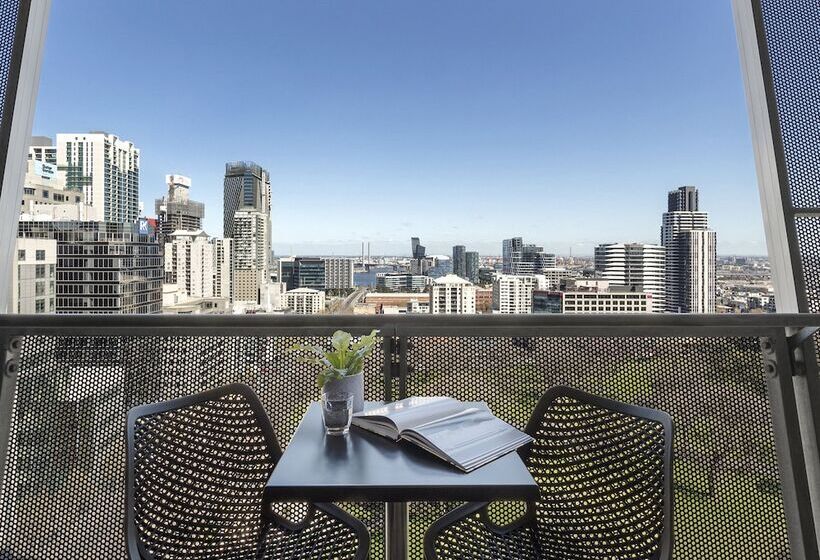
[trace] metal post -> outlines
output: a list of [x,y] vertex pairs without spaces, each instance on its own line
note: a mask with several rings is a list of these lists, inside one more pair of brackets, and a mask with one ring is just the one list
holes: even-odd
[[409,538],[408,530],[409,524],[409,512],[408,503],[404,502],[386,502],[385,517],[386,522],[385,539],[386,556],[387,560],[408,560],[409,546],[408,542]]
[[3,265],[0,274],[0,313],[8,310],[11,297],[11,263],[16,242],[17,230],[26,164],[26,152],[29,144],[39,83],[40,71],[48,17],[51,0],[19,0],[11,57],[6,76],[0,75],[0,80],[6,80],[6,96],[0,124],[0,261]]
[[809,484],[804,467],[805,461],[801,439],[798,411],[794,391],[791,352],[785,328],[773,337],[760,339],[767,379],[768,395],[771,407],[773,427],[778,457],[784,504],[788,527],[791,556],[794,559],[811,559],[818,558],[817,536],[812,514],[811,503],[808,493]]
[[[792,201],[787,155],[811,162],[817,153],[787,153],[784,145],[773,75],[773,69],[761,0],[733,0],[734,17],[745,87],[768,250],[774,284],[777,308],[780,313],[811,312],[796,224],[797,212]],[[812,342],[803,343],[806,372],[789,383],[793,390],[805,461],[803,465],[795,464],[793,468],[806,469],[814,519],[820,519],[820,413],[812,403],[818,399],[817,367],[813,350],[808,349]],[[816,29],[812,23],[820,13],[820,8],[814,0],[798,0],[782,4],[783,11],[797,8],[815,17],[793,14],[792,18],[805,20],[806,27],[789,31],[789,56],[796,60],[817,56]],[[814,89],[801,93],[807,100],[818,92],[817,83],[806,79],[805,87]],[[799,115],[807,124],[814,123],[814,114]],[[781,71],[788,74],[791,69],[781,63]],[[808,134],[805,130],[794,133]],[[820,549],[820,539],[815,544]]]
[[16,384],[19,371],[19,354],[22,342],[20,338],[14,337],[0,336],[0,496],[2,496],[11,427],[13,402],[16,390]]

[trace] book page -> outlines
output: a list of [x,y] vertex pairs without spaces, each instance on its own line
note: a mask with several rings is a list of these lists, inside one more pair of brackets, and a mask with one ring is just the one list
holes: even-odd
[[460,412],[464,409],[464,405],[455,399],[444,397],[412,397],[407,399],[393,402],[380,407],[354,414],[354,418],[360,419],[359,425],[363,421],[367,422],[369,417],[389,419],[396,427],[398,432],[428,423],[434,420],[444,418]]

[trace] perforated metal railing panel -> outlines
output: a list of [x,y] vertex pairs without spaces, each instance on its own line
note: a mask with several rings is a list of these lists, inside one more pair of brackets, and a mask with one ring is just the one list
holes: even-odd
[[[678,559],[735,558],[785,559],[791,557],[762,357],[757,338],[438,338],[414,337],[409,340],[407,391],[409,395],[447,395],[466,400],[486,401],[496,414],[523,429],[542,393],[556,385],[566,385],[614,399],[664,410],[673,416],[676,429],[674,445],[675,510],[674,515],[674,557]],[[421,559],[423,537],[428,525],[456,504],[411,504],[411,557]],[[517,504],[501,504],[493,513],[497,522],[509,521],[523,509]]]
[[[0,130],[4,130],[4,106],[6,101],[10,75],[11,64],[20,4],[20,0],[3,0],[0,4]],[[0,157],[5,157],[4,153]]]
[[[178,397],[232,382],[245,382],[256,391],[270,416],[281,445],[286,446],[309,403],[318,397],[314,366],[298,362],[286,349],[295,343],[329,345],[329,337],[89,337],[28,336],[22,339],[16,397],[14,402],[6,466],[0,498],[0,560],[71,558],[124,558],[125,414],[135,405]],[[368,525],[373,539],[372,558],[383,558],[383,504],[343,504],[346,508]],[[378,345],[365,370],[366,399],[383,399],[383,351]]]

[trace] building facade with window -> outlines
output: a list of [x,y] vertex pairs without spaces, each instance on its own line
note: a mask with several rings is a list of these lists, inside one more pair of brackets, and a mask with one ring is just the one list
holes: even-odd
[[635,287],[637,291],[651,293],[652,307],[651,311],[660,313],[665,311],[666,262],[666,248],[660,245],[637,243],[610,243],[600,245],[595,248],[594,259],[596,275],[609,281],[611,286],[618,286]]
[[450,274],[434,280],[430,291],[430,314],[476,314],[476,287],[468,281],[454,274]]
[[297,314],[317,314],[323,312],[325,308],[325,294],[323,291],[306,288],[298,288],[284,293],[284,306]]
[[31,314],[52,313],[56,312],[56,283],[57,241],[49,239],[18,238],[16,244],[16,261],[12,267],[12,312],[22,314]]
[[119,224],[99,222],[55,221],[19,221],[18,237],[24,240],[56,240],[56,313],[77,314],[143,314],[160,313],[162,305],[163,260],[154,230],[143,220],[134,224]]
[[348,290],[354,288],[354,259],[334,257],[324,258],[324,270],[325,274],[324,285],[325,289],[330,290]]
[[502,274],[497,276],[493,284],[493,310],[502,314],[532,314],[532,295],[534,289],[546,289],[547,285],[546,278],[542,275],[514,275]]

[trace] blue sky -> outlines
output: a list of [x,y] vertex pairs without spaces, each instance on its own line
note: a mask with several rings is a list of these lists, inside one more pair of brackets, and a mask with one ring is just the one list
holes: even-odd
[[766,254],[730,1],[706,0],[384,1],[139,1],[70,0],[53,2],[34,133],[51,136],[58,132],[105,130],[135,142],[142,149],[141,196],[150,215],[154,199],[164,193],[164,174],[179,173],[193,177],[192,198],[206,202],[206,232],[221,235],[223,163],[240,159],[254,160],[269,169],[272,178],[274,251],[278,254],[358,254],[361,241],[370,241],[372,254],[407,254],[411,235],[419,235],[429,251],[447,253],[453,244],[464,244],[485,254],[500,254],[501,238],[520,235],[560,254],[590,254],[595,243],[618,241],[657,242],[667,190],[686,183],[701,187],[701,208],[709,211],[721,254]]

